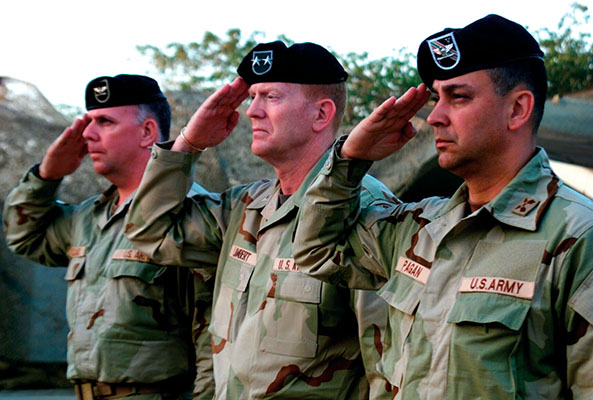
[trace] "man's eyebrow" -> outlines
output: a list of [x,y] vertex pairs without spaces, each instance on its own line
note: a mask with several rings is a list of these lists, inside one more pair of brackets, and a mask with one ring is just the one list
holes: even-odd
[[471,86],[467,84],[459,83],[461,84],[454,83],[453,84],[449,84],[441,86],[441,90],[447,94],[451,93],[456,90],[461,89],[466,89],[471,88]]

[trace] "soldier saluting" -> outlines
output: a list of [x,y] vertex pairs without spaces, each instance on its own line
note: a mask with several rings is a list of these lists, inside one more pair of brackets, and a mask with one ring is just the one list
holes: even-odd
[[[450,199],[430,198],[411,204],[380,202],[359,210],[360,178],[371,162],[395,152],[406,139],[406,100],[386,103],[358,125],[341,147],[336,146],[330,160],[331,167],[308,189],[295,240],[295,258],[302,270],[320,278],[358,288],[376,288],[389,305],[390,334],[382,363],[389,381],[397,387],[399,399],[589,399],[593,397],[593,351],[593,202],[563,184],[550,167],[546,152],[534,143],[543,112],[547,86],[543,54],[534,38],[519,24],[491,14],[460,29],[446,29],[425,39],[418,50],[418,69],[423,82],[432,90],[436,103],[426,122],[433,126],[439,165],[462,177],[465,182]],[[384,118],[386,112],[402,115],[398,118]]]
[[[326,162],[345,108],[347,72],[325,48],[312,43],[299,43],[288,47],[280,41],[258,45],[245,56],[238,68],[240,78],[220,89],[203,103],[173,144],[157,145],[129,213],[127,235],[133,243],[160,263],[191,266],[197,263],[218,261],[210,331],[213,336],[214,368],[217,398],[241,399],[272,398],[356,399],[367,397],[370,388],[372,398],[391,398],[390,387],[376,369],[380,356],[382,331],[386,321],[386,303],[372,292],[352,291],[319,281],[302,274],[293,259],[292,245],[297,215],[303,204],[304,194]],[[203,149],[217,145],[229,135],[240,117],[236,109],[248,95],[251,100],[246,113],[252,124],[252,152],[273,166],[277,178],[232,187],[221,194],[199,195],[185,201],[187,188],[192,179],[191,167]],[[364,177],[365,203],[389,195],[385,187],[370,177]]]
[[[68,368],[67,377],[73,381],[78,399],[115,399],[129,396],[145,400],[178,399],[183,391],[190,390],[193,376],[190,305],[182,301],[193,280],[189,269],[170,269],[156,263],[130,243],[124,236],[124,218],[150,156],[150,148],[156,141],[168,140],[171,115],[169,104],[154,79],[140,75],[101,76],[89,82],[85,93],[87,113],[77,120],[52,143],[41,162],[28,171],[6,200],[4,212],[7,244],[15,252],[47,266],[68,266],[65,278],[68,282],[67,317],[70,330],[67,351]],[[74,172],[88,153],[95,171],[104,177],[113,185],[102,194],[92,197],[76,205],[68,205],[55,199],[62,177]],[[203,376],[213,387],[211,361]],[[196,184],[191,190],[201,190]],[[208,346],[200,351],[209,352]]]

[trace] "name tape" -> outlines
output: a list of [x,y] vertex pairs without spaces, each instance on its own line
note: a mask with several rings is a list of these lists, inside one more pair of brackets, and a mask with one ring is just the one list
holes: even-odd
[[256,265],[257,258],[257,254],[245,249],[235,245],[233,245],[229,254],[230,259],[231,258],[248,264],[254,266]]
[[87,247],[85,246],[81,246],[83,247],[70,247],[67,251],[67,256],[70,258],[83,257],[85,256],[87,251]]
[[466,277],[462,279],[459,292],[486,292],[495,293],[526,299],[532,299],[534,294],[535,282],[530,282],[498,277]]
[[114,252],[112,259],[115,260],[128,260],[146,262],[151,263],[155,263],[150,257],[143,253],[139,250],[133,249],[119,249]]
[[276,258],[274,262],[273,269],[273,270],[280,271],[289,271],[293,272],[295,271],[299,271],[299,269],[294,260],[295,259],[283,258]]
[[399,257],[398,262],[396,268],[397,271],[425,285],[428,279],[430,273],[430,269],[422,265],[407,258],[403,257]]

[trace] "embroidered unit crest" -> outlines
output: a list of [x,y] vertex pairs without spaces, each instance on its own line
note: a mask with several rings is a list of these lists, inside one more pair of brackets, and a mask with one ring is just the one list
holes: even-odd
[[457,66],[460,60],[460,53],[453,32],[452,32],[437,38],[429,39],[428,42],[432,56],[435,62],[441,69],[448,70]]
[[267,50],[265,51],[254,51],[252,58],[252,71],[257,75],[262,75],[270,71],[272,67],[273,55],[273,50]]
[[105,78],[99,82],[103,85],[101,85],[93,88],[94,95],[97,102],[101,103],[105,103],[109,100],[110,94],[108,82]]

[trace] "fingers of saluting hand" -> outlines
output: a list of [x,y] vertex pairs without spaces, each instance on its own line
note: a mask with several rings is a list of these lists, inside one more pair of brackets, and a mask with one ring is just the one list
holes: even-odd
[[62,134],[57,141],[61,146],[73,146],[78,147],[84,145],[86,141],[82,135],[84,131],[91,121],[91,118],[85,113],[82,117],[74,121],[70,127],[66,128]]
[[243,79],[239,77],[234,80],[231,84],[231,90],[234,94],[234,97],[230,103],[231,107],[236,109],[248,96],[248,92],[249,86]]
[[426,90],[426,86],[422,84],[417,88],[409,88],[399,99],[390,98],[381,106],[382,110],[382,117],[389,120],[393,119],[404,120],[408,120],[412,118],[428,100],[430,96],[430,92]]
[[240,105],[247,96],[248,86],[241,78],[238,78],[230,84],[226,84],[206,100],[204,106],[212,110],[218,110],[222,111],[231,109],[234,110]]

